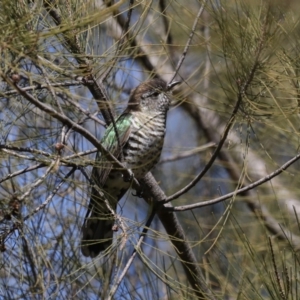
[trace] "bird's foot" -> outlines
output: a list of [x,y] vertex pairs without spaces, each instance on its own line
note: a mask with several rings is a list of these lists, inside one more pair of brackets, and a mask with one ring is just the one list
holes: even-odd
[[132,195],[139,198],[143,198],[144,190],[141,186],[139,189],[136,189],[136,194],[132,193]]
[[130,172],[125,172],[123,176],[124,183],[125,182],[131,182],[133,180],[134,176],[131,170],[129,169],[127,170]]

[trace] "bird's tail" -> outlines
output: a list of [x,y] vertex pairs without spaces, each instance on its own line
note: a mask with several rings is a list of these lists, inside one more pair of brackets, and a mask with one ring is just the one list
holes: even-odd
[[105,250],[111,246],[113,237],[113,228],[115,219],[111,210],[116,211],[116,203],[109,209],[104,200],[97,197],[97,200],[95,202],[95,193],[90,202],[90,206],[84,222],[82,228],[82,232],[83,234],[81,242],[81,250],[83,255],[87,257],[96,257],[100,252]]

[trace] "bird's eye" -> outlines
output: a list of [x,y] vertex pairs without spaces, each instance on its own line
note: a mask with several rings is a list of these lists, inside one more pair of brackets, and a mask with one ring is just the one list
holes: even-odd
[[157,97],[160,93],[160,91],[154,90],[155,91],[150,91],[142,95],[141,98],[144,99],[151,97]]
[[158,91],[154,91],[151,95],[151,96],[156,97],[160,94],[159,93]]

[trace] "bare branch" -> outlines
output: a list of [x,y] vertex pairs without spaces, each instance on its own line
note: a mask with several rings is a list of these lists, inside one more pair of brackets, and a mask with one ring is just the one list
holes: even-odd
[[14,146],[5,144],[0,144],[0,149],[15,150],[13,151],[23,152],[27,152],[36,154],[40,154],[44,156],[49,157],[53,156],[54,155],[47,152],[33,148],[23,147]]
[[25,191],[21,196],[18,196],[18,201],[20,202],[24,201],[25,198],[28,197],[33,190],[34,189],[44,182],[44,181],[46,178],[52,171],[56,164],[56,163],[54,160],[49,167],[47,169],[43,175],[38,178],[35,182],[31,183],[27,189],[26,193]]
[[[101,77],[101,80],[105,80],[109,75],[112,70],[115,66],[119,58],[119,54],[120,54],[122,50],[124,50],[126,43],[125,43],[128,39],[130,20],[131,22],[132,13],[134,6],[134,0],[130,0],[129,3],[129,8],[127,14],[127,19],[124,24],[123,28],[122,36],[118,39],[117,44],[117,48],[115,52],[114,58],[112,60],[109,64],[109,67]],[[113,1],[108,1],[106,5],[111,6]]]
[[[78,80],[80,81],[73,81],[75,82],[68,81],[60,83],[50,83],[50,86],[53,87],[66,87],[83,85],[83,84],[79,77]],[[23,90],[27,92],[38,90],[47,89],[49,85],[47,84],[36,84],[36,85],[24,87]],[[2,97],[7,97],[19,94],[19,92],[14,89],[15,90],[11,90],[4,93],[1,92],[0,95]]]
[[117,290],[123,279],[127,273],[132,263],[138,252],[139,252],[143,241],[153,220],[155,215],[155,211],[153,210],[148,218],[148,219],[145,225],[133,252],[127,262],[122,272],[116,281],[112,286],[110,290],[109,295],[106,299],[111,300],[115,294]]
[[[173,207],[171,208],[167,208],[167,210],[172,211],[183,211],[192,209],[206,206],[215,204],[236,196],[240,194],[250,190],[264,183],[269,181],[283,172],[300,158],[300,154],[298,154],[275,171],[265,177],[258,180],[253,183],[248,185],[233,192],[229,193],[225,195],[212,200],[207,201],[189,205]],[[171,201],[167,199],[167,200],[162,203],[166,203]]]
[[30,172],[37,169],[44,167],[45,167],[45,164],[43,163],[39,163],[41,164],[34,165],[30,167],[27,167],[23,169],[7,175],[7,176],[4,177],[0,179],[0,183],[1,183],[7,180],[25,173]]
[[84,109],[78,104],[74,101],[70,99],[68,97],[64,99],[71,104],[79,111],[83,113],[88,118],[93,120],[99,124],[105,127],[106,127],[106,123],[99,119],[100,118],[98,118],[94,116],[98,114],[98,112],[93,113],[93,114],[89,111]]
[[196,258],[190,246],[187,242],[187,239],[184,231],[177,217],[173,212],[168,209],[172,207],[171,203],[164,204],[163,209],[161,209],[160,204],[166,196],[155,180],[151,173],[149,173],[141,180],[141,184],[145,187],[145,194],[147,197],[148,202],[155,200],[156,212],[159,218],[170,238],[170,240],[173,245],[175,250],[181,261],[188,280],[192,287],[195,293],[199,299],[215,299],[210,290]]
[[192,41],[192,39],[195,33],[198,22],[203,12],[207,2],[207,0],[204,0],[202,5],[201,6],[195,19],[194,22],[192,29],[181,57],[177,64],[175,71],[173,76],[169,82],[173,82],[173,81],[177,75],[180,68],[181,68],[182,64],[184,61],[191,43]]
[[68,178],[75,172],[76,168],[72,168],[67,174],[54,189],[44,202],[39,206],[37,207],[30,213],[23,218],[23,221],[25,221],[27,220],[40,211],[46,207],[50,202],[56,194],[57,193],[59,189]]
[[[166,9],[167,9],[166,5],[165,0],[159,0],[159,4],[163,21],[164,26],[164,30],[167,36],[167,41],[166,41],[168,45],[169,46],[173,44],[173,38],[170,32],[170,24],[169,20],[166,15]],[[172,82],[173,80],[169,81]]]
[[174,155],[161,160],[160,160],[159,164],[176,161],[182,159],[192,156],[199,153],[212,147],[216,147],[216,144],[212,142],[211,142],[202,146],[191,149],[177,155]]

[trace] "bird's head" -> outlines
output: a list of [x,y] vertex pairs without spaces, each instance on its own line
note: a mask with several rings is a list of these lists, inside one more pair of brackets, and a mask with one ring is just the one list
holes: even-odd
[[172,88],[176,85],[180,83],[179,81],[175,81],[167,85],[163,80],[157,79],[153,79],[140,84],[140,85],[132,91],[128,104],[128,109],[132,111],[151,112],[166,112],[169,107],[171,99],[170,100],[171,92]]

